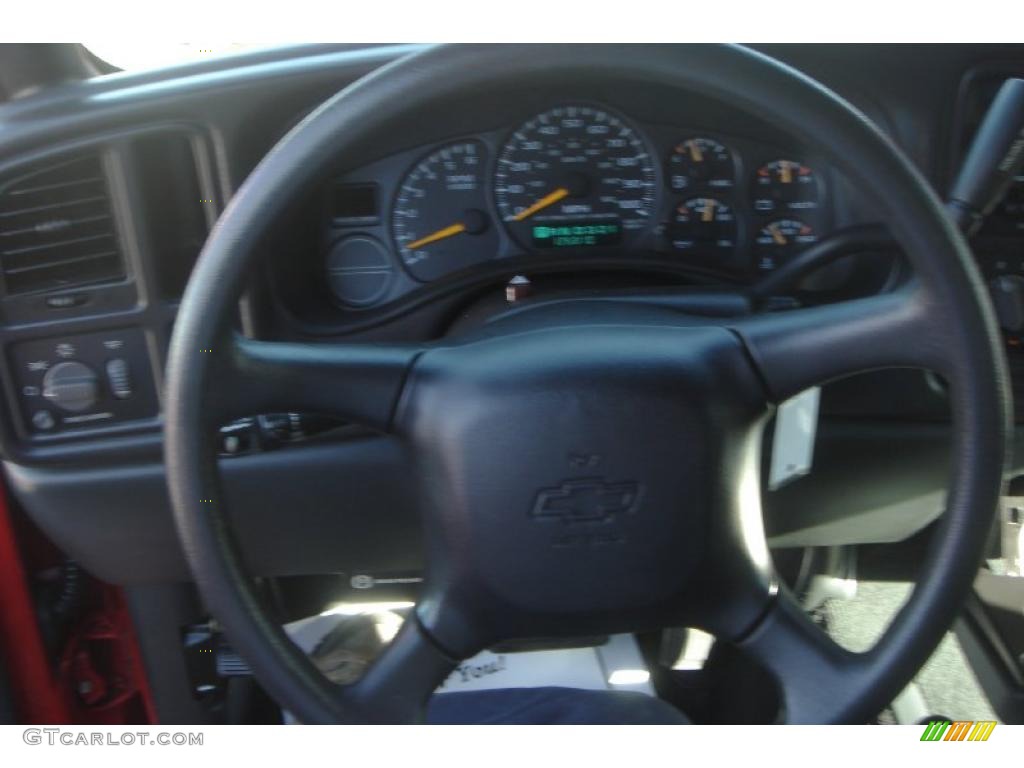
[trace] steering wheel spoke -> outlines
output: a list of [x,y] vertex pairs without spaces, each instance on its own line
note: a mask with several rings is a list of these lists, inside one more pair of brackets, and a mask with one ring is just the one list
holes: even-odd
[[221,421],[267,412],[296,411],[340,416],[381,431],[388,431],[409,370],[423,349],[417,345],[321,344],[261,341],[234,335],[228,354],[219,357],[220,367],[217,371],[217,392],[220,396],[210,409],[213,416]]
[[912,288],[866,298],[796,310],[753,316],[733,324],[733,328],[743,339],[773,401],[781,402],[804,390],[850,374],[883,368],[916,367],[942,371],[942,350],[937,347],[936,335],[929,323],[923,297]]
[[358,682],[340,689],[341,699],[363,713],[369,722],[398,724],[422,722],[427,702],[432,694],[459,662],[442,649],[430,636],[413,613],[406,620],[396,636]]
[[768,670],[777,684],[780,696],[779,718],[786,723],[813,723],[841,721],[846,718],[837,708],[846,700],[845,696],[837,696],[837,691],[847,691],[860,676],[864,656],[846,650],[838,645],[810,619],[788,590],[781,589],[760,621],[744,638],[733,644]]

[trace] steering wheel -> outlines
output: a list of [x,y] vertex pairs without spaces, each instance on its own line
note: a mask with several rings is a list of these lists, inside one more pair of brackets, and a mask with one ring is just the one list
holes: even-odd
[[[1000,337],[971,253],[927,183],[891,141],[853,107],[808,77],[755,51],[731,46],[502,46],[431,47],[373,72],[330,99],[282,139],[241,186],[210,235],[180,305],[167,367],[166,465],[176,525],[201,596],[270,695],[304,722],[416,722],[432,692],[460,660],[505,639],[584,636],[679,626],[700,627],[743,650],[769,670],[778,684],[783,722],[863,722],[878,713],[915,674],[949,628],[972,582],[1000,491],[1010,407]],[[815,147],[851,180],[881,199],[889,228],[915,268],[916,278],[895,292],[830,305],[711,321],[663,308],[598,300],[572,312],[519,312],[518,320],[426,344],[384,345],[265,342],[243,337],[232,329],[237,304],[270,223],[333,162],[356,162],[374,134],[444,102],[523,83],[572,85],[613,78],[654,83],[701,93],[761,115]],[[947,503],[910,598],[873,649],[861,655],[841,649],[812,623],[774,575],[761,518],[759,453],[763,426],[775,405],[803,390],[855,372],[890,367],[930,368],[949,383],[954,441]],[[257,597],[224,509],[216,462],[216,426],[240,416],[281,410],[334,413],[396,436],[411,452],[427,549],[422,597],[396,637],[357,684],[331,684],[275,623]],[[572,510],[557,501],[569,493],[583,500]]]

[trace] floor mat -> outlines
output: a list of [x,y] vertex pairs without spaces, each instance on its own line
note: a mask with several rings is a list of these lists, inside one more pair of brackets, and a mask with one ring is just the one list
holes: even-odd
[[[956,637],[950,631],[915,680],[932,714],[940,714],[955,720],[998,720],[975,677]],[[853,651],[864,651],[871,647],[889,624],[893,616],[909,595],[911,585],[907,583],[879,582],[859,582],[855,598],[847,600],[829,600],[824,607],[829,634],[843,647]]]

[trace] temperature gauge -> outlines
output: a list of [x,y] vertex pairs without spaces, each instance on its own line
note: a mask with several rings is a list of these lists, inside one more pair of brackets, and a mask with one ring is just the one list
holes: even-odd
[[792,160],[779,159],[761,166],[756,173],[753,184],[753,207],[759,213],[767,213],[814,210],[820,206],[821,190],[817,175],[808,165]]

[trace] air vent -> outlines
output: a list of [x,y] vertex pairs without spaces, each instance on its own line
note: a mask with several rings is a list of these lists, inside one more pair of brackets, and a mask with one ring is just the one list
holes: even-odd
[[99,155],[91,154],[44,167],[21,176],[0,187],[0,266],[8,295],[64,288],[124,278],[123,261],[112,217],[106,179]]

